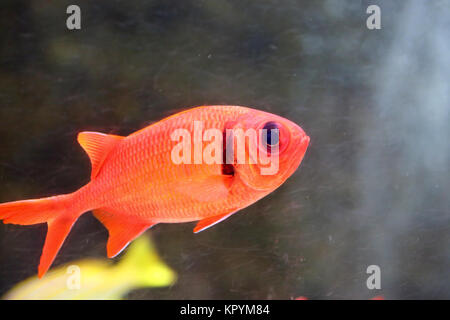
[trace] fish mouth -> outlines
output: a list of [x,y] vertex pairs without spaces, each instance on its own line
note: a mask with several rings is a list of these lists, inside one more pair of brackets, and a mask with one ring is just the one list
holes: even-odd
[[292,162],[293,170],[295,171],[300,164],[303,159],[307,149],[310,141],[310,137],[305,134],[304,133],[297,145],[294,152],[294,156],[292,158]]
[[301,138],[300,143],[299,151],[303,153],[303,155],[305,154],[307,149],[309,145],[310,139],[310,137],[306,135],[305,135]]
[[295,141],[296,147],[298,150],[302,150],[306,151],[306,149],[308,146],[310,141],[310,137],[299,127],[297,132],[295,132],[293,136],[293,140]]
[[308,146],[310,141],[310,137],[306,135],[304,135],[301,139],[300,144],[302,146],[308,147],[306,146]]

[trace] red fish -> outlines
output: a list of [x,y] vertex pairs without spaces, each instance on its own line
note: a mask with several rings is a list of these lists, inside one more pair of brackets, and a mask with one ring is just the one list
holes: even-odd
[[[278,188],[300,165],[309,143],[309,138],[299,126],[284,118],[265,112],[245,107],[233,106],[202,106],[178,113],[149,126],[126,137],[93,132],[80,132],[77,139],[90,158],[92,167],[91,182],[73,193],[34,200],[19,201],[0,204],[0,218],[5,223],[24,225],[47,223],[48,229],[38,269],[38,276],[42,277],[51,265],[62,244],[78,217],[88,211],[93,211],[95,217],[101,221],[108,230],[107,256],[113,257],[120,253],[128,244],[147,229],[159,223],[174,223],[199,221],[193,232],[199,232],[225,219],[237,211],[250,205]],[[234,142],[225,138],[239,130],[271,131],[248,139],[244,163],[237,161],[238,150],[226,161],[207,163],[193,159],[193,163],[180,162],[174,158],[181,139],[174,140],[175,133],[192,134],[195,141],[189,140],[184,150],[192,155],[179,152],[185,160],[197,157],[203,150],[206,154],[213,138],[200,135],[200,141],[195,126],[200,123],[205,133],[209,129],[220,132],[222,154],[209,153],[216,159],[229,153],[227,147],[236,148]],[[259,150],[265,149],[267,154],[276,153],[278,170],[273,174],[262,174],[262,170],[268,167],[267,163],[253,157],[250,147],[252,141]]]

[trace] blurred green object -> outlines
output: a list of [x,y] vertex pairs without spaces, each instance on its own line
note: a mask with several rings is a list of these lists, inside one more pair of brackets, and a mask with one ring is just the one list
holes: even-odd
[[98,259],[88,259],[76,261],[53,269],[40,280],[36,275],[21,282],[11,289],[3,298],[11,300],[41,300],[45,299],[60,300],[103,300],[107,299],[112,300],[120,299],[130,291],[139,288],[168,286],[176,282],[176,274],[159,257],[152,243],[144,235],[132,243],[121,261],[117,264]]

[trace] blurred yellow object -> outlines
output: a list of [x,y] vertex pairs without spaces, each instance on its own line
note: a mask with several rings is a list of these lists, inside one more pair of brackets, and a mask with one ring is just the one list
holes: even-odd
[[176,275],[159,257],[152,243],[144,235],[132,243],[122,260],[115,265],[102,260],[94,259],[79,260],[56,268],[40,279],[36,276],[31,277],[19,283],[6,294],[2,299],[21,300],[41,300],[45,299],[66,300],[83,300],[120,299],[133,289],[149,287],[161,287],[173,284],[176,279]]

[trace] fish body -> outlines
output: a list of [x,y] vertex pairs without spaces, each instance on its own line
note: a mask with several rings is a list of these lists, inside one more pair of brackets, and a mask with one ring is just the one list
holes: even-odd
[[[6,223],[25,224],[48,223],[48,232],[39,267],[39,276],[43,275],[49,267],[73,224],[82,213],[92,210],[109,231],[107,250],[108,257],[114,257],[131,241],[147,229],[158,223],[174,223],[199,221],[194,231],[198,232],[223,220],[237,211],[248,206],[278,188],[297,168],[302,160],[310,139],[299,126],[284,118],[265,112],[245,107],[233,106],[205,106],[193,108],[169,117],[125,137],[92,132],[83,132],[78,135],[78,141],[90,157],[92,167],[91,182],[72,194],[34,200],[29,200],[0,204],[0,218]],[[220,147],[224,146],[222,157],[227,154],[228,141],[226,137],[238,130],[252,130],[259,132],[263,128],[276,126],[276,157],[278,169],[274,174],[266,175],[260,173],[268,166],[259,159],[253,159],[250,150],[245,150],[245,162],[236,161],[238,150],[227,161],[207,163],[201,158],[213,141],[203,134],[210,129],[221,133]],[[174,160],[174,150],[180,142],[174,139],[175,132],[190,133],[188,149],[190,156],[182,159],[192,160],[179,163]],[[260,148],[265,139],[270,142],[275,136],[257,136],[248,139]],[[231,149],[236,148],[232,141]]]
[[111,300],[120,299],[132,290],[140,288],[159,287],[170,286],[176,279],[176,275],[159,257],[153,245],[145,236],[141,236],[133,242],[119,263],[113,265],[101,259],[89,259],[74,261],[50,271],[43,280],[33,276],[19,283],[3,296],[2,299],[9,300]]

